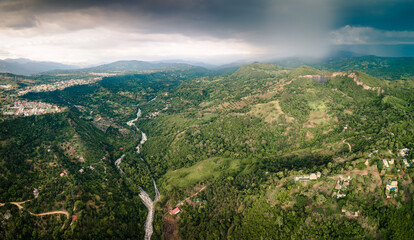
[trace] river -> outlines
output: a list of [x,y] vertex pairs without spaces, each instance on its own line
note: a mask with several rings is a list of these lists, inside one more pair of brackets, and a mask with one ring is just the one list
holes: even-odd
[[[153,233],[153,226],[152,224],[155,211],[154,207],[155,203],[159,200],[160,196],[160,193],[156,185],[156,183],[154,179],[152,179],[155,191],[155,195],[154,200],[151,199],[147,192],[140,187],[140,191],[139,196],[141,199],[143,203],[147,208],[148,209],[148,213],[147,218],[145,224],[145,235],[144,239],[146,240],[150,240]],[[142,150],[142,145],[148,140],[147,135],[138,128],[135,124],[139,117],[143,116],[142,115],[141,109],[138,109],[137,116],[136,118],[129,121],[127,123],[128,126],[134,126],[138,132],[141,132],[141,140],[139,144],[138,144],[136,148],[138,155]],[[115,164],[121,173],[124,174],[123,170],[119,166],[122,160],[125,156],[125,154],[124,154],[114,162],[116,163]]]

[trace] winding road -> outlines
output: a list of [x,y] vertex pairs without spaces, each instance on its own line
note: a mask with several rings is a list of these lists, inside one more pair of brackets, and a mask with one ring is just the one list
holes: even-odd
[[[63,214],[67,217],[65,218],[69,218],[70,214],[65,210],[51,211],[37,214],[32,212],[28,210],[27,211],[28,213],[33,216],[41,216],[50,215],[59,214]],[[19,211],[21,211],[24,207],[21,205],[27,202],[32,201],[30,200],[25,200],[27,201],[17,202],[10,202],[10,204],[12,204],[18,207]],[[0,207],[5,205],[5,203],[0,203]],[[64,228],[65,224],[65,222],[62,226],[62,230]]]
[[184,204],[184,202],[197,195],[201,192],[205,190],[207,186],[202,187],[199,191],[198,191],[192,195],[183,200],[178,203],[175,207],[178,207]]
[[344,143],[348,145],[349,151],[350,152],[352,152],[352,148],[350,144],[347,142],[346,143],[346,139],[344,139],[343,142]]

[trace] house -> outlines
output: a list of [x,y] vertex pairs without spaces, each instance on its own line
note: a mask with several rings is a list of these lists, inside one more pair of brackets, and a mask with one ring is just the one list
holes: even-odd
[[410,167],[413,165],[410,163],[408,163],[407,159],[403,159],[403,161],[406,167]]
[[301,181],[316,180],[321,177],[321,173],[319,172],[317,173],[312,173],[309,175],[295,176],[294,179],[296,181]]
[[70,225],[71,227],[73,225],[74,221],[77,221],[78,219],[79,218],[75,215],[72,216],[72,221]]
[[172,209],[170,213],[172,215],[176,215],[180,213],[181,212],[179,208],[177,207],[176,207]]
[[407,157],[408,153],[410,150],[411,149],[405,148],[401,149],[399,152],[400,156],[405,157]]
[[391,197],[390,195],[392,191],[393,192],[395,193],[398,192],[398,182],[394,180],[390,182],[390,180],[388,180],[386,184],[386,195],[389,200]]
[[391,164],[394,164],[394,159],[392,159],[388,161],[390,165]]
[[297,181],[305,181],[310,180],[309,176],[305,176],[307,175],[303,176],[295,176],[294,180]]
[[35,198],[37,198],[39,194],[39,192],[37,188],[36,188],[33,190],[33,194]]
[[8,212],[6,212],[3,217],[4,217],[5,220],[8,220],[11,216],[12,215]]
[[346,194],[344,193],[339,191],[337,194],[337,199],[341,198],[346,197]]
[[383,164],[386,169],[390,169],[390,167],[388,161],[385,159],[383,159]]
[[67,175],[67,173],[64,169],[62,173],[60,173],[61,178],[62,177],[64,176]]
[[335,189],[339,191],[337,193],[336,195],[338,199],[341,198],[345,197],[351,180],[350,176],[346,177],[348,178],[343,178],[341,175],[340,177],[337,181],[337,184],[335,185]]

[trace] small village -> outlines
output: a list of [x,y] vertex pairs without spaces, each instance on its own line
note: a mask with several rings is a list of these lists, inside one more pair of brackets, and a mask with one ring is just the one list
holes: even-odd
[[47,84],[43,84],[39,85],[31,86],[19,91],[17,96],[22,96],[30,92],[45,92],[49,91],[62,90],[68,87],[79,85],[84,85],[94,83],[98,81],[102,80],[102,77],[93,77],[95,78],[81,79],[74,79]]
[[33,102],[18,100],[11,106],[5,106],[6,110],[4,110],[3,115],[25,116],[40,115],[50,113],[57,113],[62,111],[62,108],[59,108],[58,106],[47,103],[39,102]]
[[[341,214],[348,218],[358,218],[361,214],[357,204],[352,203],[348,197],[348,193],[352,195],[351,199],[357,194],[363,194],[363,191],[375,192],[380,191],[386,200],[394,200],[390,202],[394,202],[396,198],[404,196],[399,195],[399,181],[402,181],[405,173],[403,168],[409,169],[414,161],[414,159],[410,160],[404,159],[399,165],[398,157],[408,157],[408,153],[411,149],[405,148],[398,151],[396,159],[388,159],[382,157],[382,152],[375,150],[367,155],[368,158],[361,162],[364,166],[364,170],[360,170],[356,167],[349,171],[345,171],[338,175],[329,176],[320,172],[305,174],[294,175],[280,180],[283,182],[288,181],[288,178],[295,181],[297,188],[294,188],[290,191],[297,192],[306,191],[301,194],[310,195],[314,195],[316,190],[327,194],[334,199],[340,200],[344,200],[348,203],[339,209]],[[179,215],[183,210],[179,208],[186,201],[191,205],[199,203],[199,198],[195,203],[187,199],[179,202],[176,206],[170,207],[168,213],[171,215]],[[383,166],[382,170],[378,171],[377,166],[369,163],[371,158],[380,158],[380,162]],[[362,186],[369,182],[370,186]],[[383,151],[390,155],[390,151]],[[312,193],[305,193],[310,190]],[[350,183],[356,181],[351,185]]]
[[[384,201],[384,204],[399,204],[397,203],[407,201],[411,198],[407,194],[412,187],[412,180],[414,159],[409,158],[410,148],[403,148],[395,151],[381,149],[379,150],[374,149],[361,158],[351,162],[344,162],[344,159],[338,157],[336,161],[343,164],[341,168],[334,168],[333,165],[330,171],[326,169],[322,172],[317,172],[304,174],[300,171],[282,172],[277,173],[278,178],[276,180],[273,187],[268,190],[266,195],[268,202],[276,205],[280,205],[283,209],[289,208],[293,208],[295,203],[295,196],[306,196],[312,200],[312,208],[321,212],[328,211],[332,211],[344,217],[351,218],[359,218],[363,210],[361,207],[361,201],[372,201],[366,196],[374,196],[375,199]],[[173,208],[169,213],[176,216],[182,209]]]

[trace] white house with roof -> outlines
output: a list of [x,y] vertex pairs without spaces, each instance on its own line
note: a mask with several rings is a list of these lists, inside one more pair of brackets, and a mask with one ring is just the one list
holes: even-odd
[[406,167],[410,167],[413,165],[410,163],[408,163],[407,159],[403,159],[403,161]]
[[313,173],[312,173],[309,175],[295,176],[294,179],[296,181],[303,181],[312,180],[316,180],[321,177],[321,173],[319,172],[315,173],[317,174]]
[[385,159],[383,159],[383,164],[386,169],[389,169],[390,167],[388,161]]
[[399,152],[400,156],[405,157],[407,157],[408,153],[410,150],[411,149],[405,148],[401,149]]

